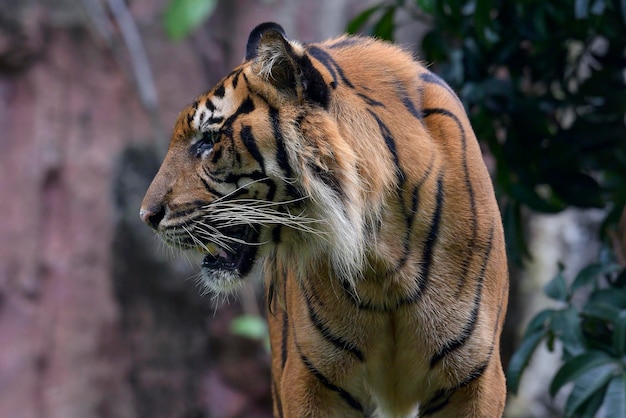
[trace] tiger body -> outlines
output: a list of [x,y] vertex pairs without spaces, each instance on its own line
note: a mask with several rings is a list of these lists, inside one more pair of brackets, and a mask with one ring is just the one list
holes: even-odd
[[321,43],[304,45],[287,39],[278,24],[262,24],[250,34],[245,62],[179,115],[165,160],[143,200],[141,216],[168,243],[186,249],[197,249],[206,254],[202,270],[203,283],[216,294],[233,291],[249,276],[260,271],[265,280],[272,359],[272,386],[276,417],[501,417],[507,392],[499,356],[499,339],[507,302],[508,277],[502,227],[492,184],[462,105],[448,86],[397,46],[368,38],[344,36]]

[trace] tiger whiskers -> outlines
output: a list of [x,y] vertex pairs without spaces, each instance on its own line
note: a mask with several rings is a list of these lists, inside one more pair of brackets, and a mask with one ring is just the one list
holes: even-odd
[[240,199],[224,201],[216,201],[204,207],[203,218],[203,225],[211,225],[212,233],[219,233],[218,229],[231,227],[260,225],[264,226],[271,225],[281,225],[305,233],[314,235],[321,238],[326,239],[327,233],[319,228],[320,224],[325,224],[325,221],[304,216],[304,210],[298,214],[293,214],[287,210],[282,211],[272,208],[295,203],[305,198],[301,198],[288,201],[278,202],[259,201],[252,199]]
[[[282,225],[303,232],[313,234],[322,238],[327,234],[320,229],[312,226],[316,224],[326,224],[326,221],[304,216],[304,210],[297,215],[291,214],[288,205],[293,205],[308,200],[311,196],[305,196],[285,201],[265,201],[248,198],[238,199],[229,199],[232,195],[257,183],[261,183],[269,179],[268,177],[252,180],[238,187],[229,193],[220,197],[201,208],[206,226],[213,225],[220,227],[227,227],[249,225]],[[285,207],[287,211],[278,211],[273,207]],[[218,233],[218,229],[212,228],[214,233]]]

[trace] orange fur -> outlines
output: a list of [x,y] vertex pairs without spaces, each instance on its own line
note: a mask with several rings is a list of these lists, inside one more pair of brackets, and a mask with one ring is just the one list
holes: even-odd
[[246,62],[180,114],[165,161],[147,192],[142,207],[142,216],[166,242],[184,249],[198,248],[208,254],[203,270],[203,282],[216,293],[231,291],[253,271],[262,271],[267,292],[271,346],[274,412],[279,417],[414,417],[501,417],[505,399],[505,382],[499,356],[499,339],[507,302],[508,276],[500,214],[481,152],[461,103],[448,86],[396,46],[368,38],[341,37],[318,44],[303,45],[287,40],[278,25],[266,23],[251,33]]

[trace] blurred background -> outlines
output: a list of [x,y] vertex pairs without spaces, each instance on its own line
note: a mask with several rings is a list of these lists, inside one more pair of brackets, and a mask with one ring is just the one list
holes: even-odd
[[0,418],[223,418],[271,416],[269,362],[259,285],[252,285],[237,298],[221,303],[202,293],[195,280],[200,260],[165,249],[138,219],[139,204],[167,149],[168,136],[179,111],[242,61],[249,32],[258,23],[270,20],[280,23],[290,37],[309,43],[351,31],[400,42],[453,86],[467,108],[494,179],[506,230],[511,272],[510,306],[502,342],[510,392],[507,417],[626,416],[626,272],[626,219],[623,214],[626,197],[626,0],[489,1],[479,0],[356,1],[349,0],[0,0],[0,337]]

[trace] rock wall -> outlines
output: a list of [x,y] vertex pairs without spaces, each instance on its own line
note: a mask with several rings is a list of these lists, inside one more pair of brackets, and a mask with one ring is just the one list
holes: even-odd
[[291,34],[307,41],[341,33],[349,15],[364,7],[351,8],[348,1],[301,2],[292,0],[265,2],[253,0],[221,1],[209,22],[187,40],[176,44],[166,39],[160,23],[166,1],[133,0],[129,10],[143,42],[152,73],[157,102],[139,94],[129,49],[123,38],[124,25],[112,17],[109,0],[0,0],[0,214],[0,418],[270,417],[268,357],[262,344],[232,335],[229,322],[243,310],[235,301],[217,308],[210,298],[201,296],[193,280],[197,262],[164,250],[137,217],[139,202],[163,156],[169,131],[179,110],[215,82],[242,59],[249,29],[263,20],[279,20]]

